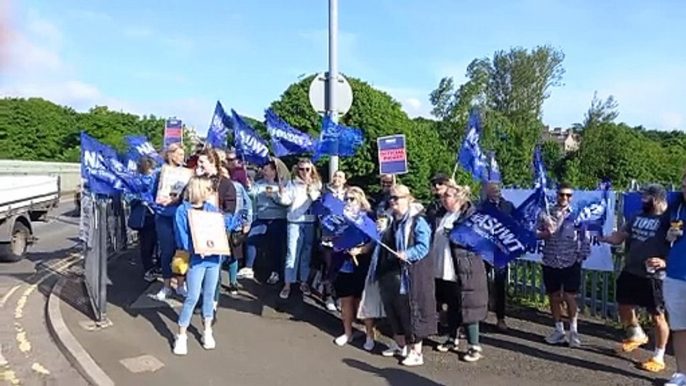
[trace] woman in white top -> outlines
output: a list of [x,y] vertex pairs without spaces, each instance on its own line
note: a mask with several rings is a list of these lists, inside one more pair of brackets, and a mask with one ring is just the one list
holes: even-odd
[[300,288],[304,296],[309,296],[311,291],[307,281],[309,274],[312,250],[315,237],[316,216],[311,213],[311,204],[321,196],[322,184],[318,173],[312,162],[308,159],[300,159],[293,173],[294,177],[286,186],[279,189],[279,202],[288,208],[287,219],[287,249],[284,274],[284,286],[280,294],[281,299],[286,299],[290,296],[291,284],[298,281],[298,272],[301,283]]

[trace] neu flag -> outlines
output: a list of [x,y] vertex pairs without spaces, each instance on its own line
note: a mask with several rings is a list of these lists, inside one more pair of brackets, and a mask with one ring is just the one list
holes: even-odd
[[251,126],[248,124],[232,109],[232,114],[234,126],[234,137],[236,152],[245,161],[261,166],[269,162],[269,150],[267,146],[257,135]]
[[316,145],[313,157],[313,161],[317,162],[324,155],[331,155],[343,157],[349,157],[354,155],[356,151],[363,143],[363,134],[360,129],[349,127],[335,123],[329,115],[325,115],[322,120],[322,129],[319,140]]
[[478,109],[473,109],[470,113],[467,132],[460,149],[458,156],[458,163],[468,172],[472,175],[473,179],[486,182],[488,180],[487,159],[480,146],[481,123]]
[[455,226],[448,236],[452,242],[470,249],[497,268],[503,267],[523,254],[526,250],[527,246],[522,240],[529,238],[527,230],[523,229],[512,217],[508,216],[494,206],[486,205],[471,215],[463,222]]
[[283,120],[271,109],[266,109],[265,114],[266,125],[271,138],[271,142],[274,153],[277,157],[282,157],[290,155],[297,155],[315,151],[315,142],[309,134],[298,131]]

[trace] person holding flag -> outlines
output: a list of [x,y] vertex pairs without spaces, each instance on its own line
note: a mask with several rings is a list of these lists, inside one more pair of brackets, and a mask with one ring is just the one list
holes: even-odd
[[479,343],[479,323],[487,318],[488,312],[488,289],[486,273],[482,258],[470,248],[451,241],[449,235],[453,228],[463,222],[475,212],[475,208],[470,199],[471,191],[467,186],[458,186],[453,180],[445,183],[446,189],[441,199],[446,212],[437,225],[429,255],[434,264],[434,275],[436,279],[436,298],[438,303],[447,305],[447,319],[449,335],[445,342],[437,346],[439,352],[458,351],[458,328],[464,327],[469,347],[462,359],[467,362],[477,362],[481,357],[482,349]]
[[[574,192],[572,185],[567,183],[561,183],[558,188],[556,205],[550,210],[550,214],[542,216],[537,234],[538,238],[545,240],[542,259],[543,271],[543,281],[550,303],[550,307],[554,322],[555,331],[545,339],[547,343],[555,345],[567,342],[570,347],[580,347],[581,343],[578,331],[577,323],[578,309],[576,297],[580,288],[581,278],[582,262],[587,259],[591,251],[590,239],[585,228],[577,229],[574,223],[574,215],[571,203]],[[566,337],[562,315],[562,302],[567,303],[567,310],[570,326],[570,334]]]

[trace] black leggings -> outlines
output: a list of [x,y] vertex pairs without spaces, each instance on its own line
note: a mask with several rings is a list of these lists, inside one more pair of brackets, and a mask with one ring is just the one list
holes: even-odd
[[381,298],[387,318],[391,326],[392,331],[394,335],[404,336],[407,344],[415,344],[421,342],[423,338],[415,336],[412,332],[412,324],[410,302],[409,295],[405,294],[400,294],[400,289],[401,279],[399,273],[391,272],[378,279]]
[[446,304],[448,308],[447,313],[447,318],[449,333],[449,337],[453,339],[457,339],[457,332],[459,327],[463,325],[469,345],[479,345],[479,322],[464,324],[462,316],[462,306],[457,282],[448,281],[437,279],[436,284],[437,304]]

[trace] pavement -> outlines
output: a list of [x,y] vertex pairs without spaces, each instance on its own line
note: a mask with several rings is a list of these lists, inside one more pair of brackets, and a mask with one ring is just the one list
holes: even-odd
[[26,259],[15,263],[0,263],[0,384],[17,385],[61,385],[78,386],[87,384],[82,377],[70,364],[52,340],[46,324],[45,314],[46,300],[56,280],[78,262],[79,258],[75,253],[78,242],[78,214],[74,213],[73,197],[65,197],[59,208],[51,213],[47,222],[33,222],[34,230],[39,239],[35,245],[31,246]]
[[[61,305],[62,316],[71,333],[115,385],[224,385],[248,386],[305,384],[352,385],[452,385],[491,386],[496,385],[546,386],[611,385],[634,386],[660,385],[672,374],[670,370],[656,376],[635,369],[636,361],[647,359],[651,353],[641,350],[629,355],[615,355],[619,331],[598,321],[579,321],[584,345],[579,349],[548,346],[542,339],[551,332],[550,319],[545,312],[524,308],[508,309],[509,333],[495,333],[490,318],[481,337],[485,357],[477,363],[468,364],[459,360],[458,355],[437,353],[428,343],[424,348],[425,366],[415,368],[401,367],[396,360],[380,356],[383,345],[379,343],[373,353],[363,352],[361,340],[342,348],[334,345],[331,340],[342,332],[339,317],[324,310],[311,299],[305,301],[294,293],[289,301],[278,299],[278,288],[244,280],[242,292],[235,299],[223,293],[215,329],[216,351],[205,351],[200,344],[200,316],[194,316],[189,334],[189,354],[185,357],[173,356],[171,349],[181,304],[177,299],[159,303],[146,297],[161,287],[159,281],[149,285],[141,279],[142,271],[136,262],[136,252],[132,251],[111,263],[108,274],[112,284],[108,289],[108,316],[113,325],[103,329],[94,328],[86,302],[76,301],[83,286],[77,281],[65,281],[68,295]],[[672,371],[675,365],[672,357],[668,357],[668,366]],[[379,341],[388,342],[388,337],[380,336]]]

